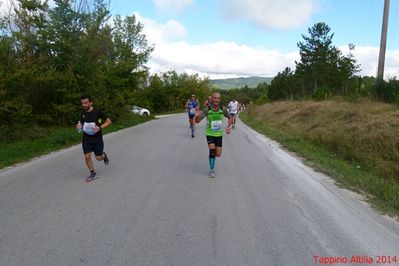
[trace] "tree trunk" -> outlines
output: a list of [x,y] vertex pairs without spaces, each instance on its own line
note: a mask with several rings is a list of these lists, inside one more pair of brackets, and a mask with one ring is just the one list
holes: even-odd
[[314,86],[313,93],[315,93],[317,91],[318,87],[318,78],[316,77],[314,81]]

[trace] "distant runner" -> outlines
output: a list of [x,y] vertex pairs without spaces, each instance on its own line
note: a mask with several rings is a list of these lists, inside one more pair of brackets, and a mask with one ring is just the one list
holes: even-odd
[[203,106],[205,107],[209,107],[212,101],[212,96],[211,95],[207,97],[209,98],[204,102]]
[[109,164],[109,159],[107,155],[104,151],[104,144],[102,134],[102,129],[108,127],[112,122],[103,112],[98,109],[93,107],[93,102],[91,96],[85,95],[80,98],[81,105],[83,109],[80,120],[77,124],[76,127],[80,132],[83,131],[82,147],[83,149],[86,164],[90,172],[89,176],[86,179],[87,183],[96,179],[97,179],[97,175],[94,169],[93,160],[92,162],[91,153],[94,152],[95,156],[98,161],[104,161],[105,166]]
[[233,122],[233,129],[235,129],[236,121],[236,117],[238,113],[238,110],[239,104],[234,97],[233,100],[228,104],[229,112],[232,118]]
[[232,124],[232,120],[230,115],[226,108],[220,106],[221,96],[219,93],[214,93],[212,96],[212,101],[209,107],[205,107],[202,112],[198,110],[195,117],[196,122],[198,123],[207,116],[206,136],[209,149],[209,161],[210,169],[209,176],[214,179],[215,175],[215,167],[216,157],[220,157],[222,152],[223,123],[224,117],[228,118],[228,124],[226,128],[226,133],[230,135],[230,128]]
[[190,130],[191,128],[191,135],[193,139],[195,136],[195,123],[194,119],[196,111],[199,107],[200,103],[199,102],[196,98],[195,94],[192,94],[191,97],[186,103],[185,107],[187,110],[189,118]]

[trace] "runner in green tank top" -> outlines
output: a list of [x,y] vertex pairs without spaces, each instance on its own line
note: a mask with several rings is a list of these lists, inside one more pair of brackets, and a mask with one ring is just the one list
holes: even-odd
[[209,160],[210,170],[209,174],[213,179],[215,176],[215,165],[216,157],[220,157],[222,152],[223,123],[224,117],[228,118],[228,124],[226,128],[226,133],[230,134],[231,129],[232,121],[231,117],[227,109],[220,105],[221,97],[220,93],[214,93],[212,96],[212,102],[209,106],[204,108],[202,112],[197,110],[195,118],[197,124],[198,123],[207,116],[206,134],[209,150]]

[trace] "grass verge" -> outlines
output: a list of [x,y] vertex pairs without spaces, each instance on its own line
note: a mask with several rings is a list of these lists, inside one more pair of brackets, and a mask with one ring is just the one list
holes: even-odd
[[399,216],[399,184],[395,180],[382,178],[373,172],[363,168],[355,161],[350,161],[340,158],[336,155],[321,145],[308,140],[278,128],[269,126],[268,124],[249,115],[247,111],[240,115],[241,120],[249,126],[260,133],[265,135],[279,142],[282,146],[304,158],[306,163],[316,169],[332,177],[338,181],[338,185],[365,195],[371,204],[383,213]]
[[[59,126],[61,127],[52,127],[44,129],[40,129],[41,133],[39,137],[29,138],[23,140],[10,143],[0,144],[0,169],[9,166],[28,160],[41,155],[77,144],[81,141],[82,136],[76,132],[73,127]],[[135,115],[130,115],[130,114],[112,123],[111,126],[104,130],[104,134],[106,134],[139,124],[153,119],[153,116],[146,117],[142,117]]]

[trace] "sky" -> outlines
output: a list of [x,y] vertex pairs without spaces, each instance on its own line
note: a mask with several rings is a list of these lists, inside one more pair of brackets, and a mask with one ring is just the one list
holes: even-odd
[[[152,73],[158,73],[170,70],[175,70],[180,73],[198,74],[212,78],[222,78],[256,76],[272,77],[287,66],[295,69],[295,60],[299,60],[297,43],[302,40],[302,34],[307,34],[308,28],[318,22],[326,22],[334,33],[333,44],[341,49],[344,53],[348,52],[347,45],[352,42],[356,47],[354,53],[355,57],[361,65],[361,75],[376,76],[384,0],[111,0],[110,6],[112,14],[124,16],[133,15],[143,24],[143,31],[154,50],[147,65]],[[388,32],[387,52],[385,68],[385,78],[399,77],[399,33],[399,1],[391,1]],[[8,0],[0,0],[0,11],[3,2]]]
[[[274,76],[287,66],[294,68],[299,56],[297,43],[302,40],[302,34],[306,34],[309,27],[318,22],[326,22],[334,32],[333,44],[347,54],[347,44],[352,43],[356,45],[354,54],[362,68],[360,75],[376,75],[384,0],[378,0],[135,0],[114,0],[111,4],[112,13],[124,16],[133,14],[144,26],[143,30],[149,41],[155,48],[150,61],[147,65],[151,68],[152,74],[175,69],[179,72],[196,73],[213,78],[222,78],[246,76]],[[391,1],[391,7],[385,71],[385,77],[393,77],[399,75],[399,37],[397,33],[399,29],[399,1]]]

